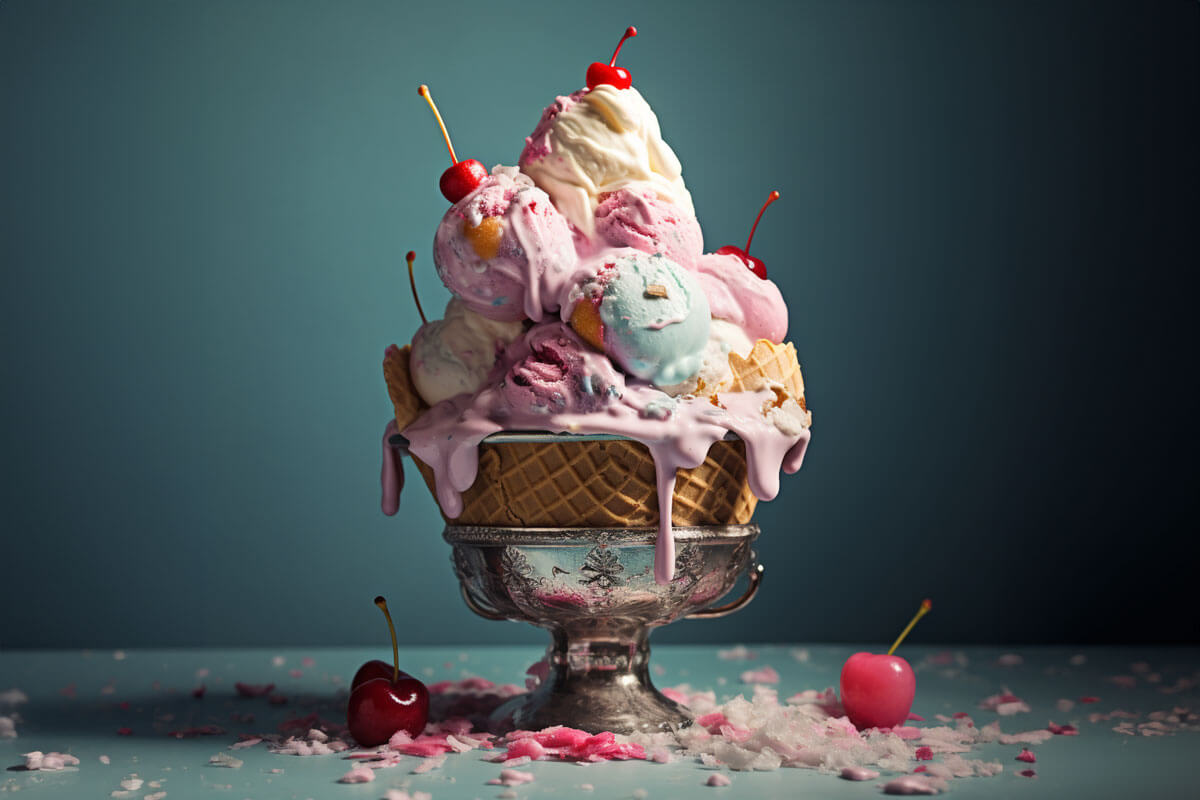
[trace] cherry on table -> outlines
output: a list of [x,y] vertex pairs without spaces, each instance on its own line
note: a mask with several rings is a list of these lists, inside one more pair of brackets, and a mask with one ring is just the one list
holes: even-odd
[[586,85],[589,90],[594,89],[599,85],[611,85],[618,89],[626,89],[631,87],[632,81],[630,73],[622,67],[616,67],[615,63],[622,46],[627,39],[637,36],[636,27],[630,26],[625,31],[615,50],[609,63],[593,62],[588,68],[586,74]]
[[398,669],[398,647],[394,626],[384,598],[380,596],[375,598],[376,605],[383,611],[391,633],[393,649],[393,664],[389,665],[380,660],[372,660],[362,665],[354,677],[347,710],[347,726],[351,734],[360,745],[368,747],[384,744],[398,731],[403,730],[411,736],[417,736],[423,731],[428,720],[429,692],[422,682]]
[[456,203],[476,189],[488,175],[486,167],[476,159],[458,160],[445,125],[426,85],[422,84],[418,88],[418,92],[431,107],[442,133],[453,165],[444,172],[439,181],[439,187],[444,196],[452,203]]
[[848,718],[858,729],[899,727],[906,721],[915,695],[916,681],[912,668],[906,660],[892,654],[919,619],[932,608],[931,600],[925,599],[918,611],[885,655],[863,652],[855,653],[843,665],[840,683],[842,704]]
[[756,218],[744,249],[729,245],[720,247],[716,252],[723,255],[732,254],[737,256],[761,279],[767,279],[767,271],[762,260],[749,255],[749,251],[758,223],[767,207],[780,197],[780,192],[773,190],[761,208]]

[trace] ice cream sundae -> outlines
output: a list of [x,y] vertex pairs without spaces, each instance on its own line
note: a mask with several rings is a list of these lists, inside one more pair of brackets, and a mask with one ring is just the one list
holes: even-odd
[[[748,522],[757,499],[769,500],[779,492],[779,471],[796,472],[804,458],[811,423],[795,348],[785,341],[788,313],[781,294],[749,247],[723,247],[707,254],[679,160],[662,137],[658,119],[615,56],[608,64],[597,62],[587,71],[587,87],[553,100],[527,139],[516,165],[485,169],[457,158],[447,137],[452,163],[441,182],[450,205],[435,233],[433,255],[438,275],[453,295],[443,319],[423,324],[408,347],[388,347],[383,367],[396,414],[385,435],[384,511],[395,513],[401,481],[397,441],[412,455],[447,519],[463,525],[658,527],[655,580],[671,582],[675,566],[672,524],[713,525]],[[504,432],[579,434],[578,441],[493,445],[487,438]],[[442,123],[426,86],[420,91]]]

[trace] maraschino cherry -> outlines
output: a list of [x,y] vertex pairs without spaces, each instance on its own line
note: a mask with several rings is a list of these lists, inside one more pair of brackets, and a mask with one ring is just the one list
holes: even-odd
[[780,197],[780,192],[773,190],[769,195],[759,212],[753,225],[744,249],[729,245],[717,249],[717,254],[732,254],[737,256],[761,279],[767,279],[766,267],[762,260],[749,255],[750,248],[758,223],[767,207]]
[[353,678],[347,713],[347,723],[350,733],[361,746],[370,747],[384,744],[398,731],[404,731],[411,736],[418,736],[424,729],[428,718],[429,694],[423,683],[398,669],[398,646],[394,626],[384,597],[375,597],[375,603],[384,613],[391,633],[393,650],[393,665],[376,659],[363,664]]
[[618,44],[609,63],[593,62],[588,68],[586,74],[586,85],[589,90],[593,89],[602,84],[611,85],[618,89],[628,89],[632,84],[632,79],[630,73],[622,67],[616,67],[615,63],[623,43],[628,39],[637,36],[637,29],[631,25],[626,30]]
[[885,655],[860,652],[853,655],[846,661],[841,673],[841,701],[847,716],[857,729],[900,727],[907,719],[915,694],[915,676],[909,663],[904,659],[892,654],[921,617],[932,608],[931,600],[925,599],[918,611]]
[[442,118],[430,94],[427,86],[422,84],[417,91],[428,103],[434,114],[442,133],[453,165],[441,175],[439,186],[444,196],[452,203],[456,203],[476,189],[489,173],[482,163],[475,159],[470,159],[463,161],[458,160]]

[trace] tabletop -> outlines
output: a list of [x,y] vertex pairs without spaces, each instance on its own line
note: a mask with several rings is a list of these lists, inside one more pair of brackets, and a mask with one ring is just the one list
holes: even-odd
[[[508,765],[532,781],[500,786],[504,745],[428,758],[397,754],[357,772],[370,782],[341,782],[360,762],[352,749],[308,756],[285,754],[287,738],[310,745],[343,721],[348,681],[361,662],[391,655],[378,648],[203,649],[104,651],[9,651],[0,655],[0,792],[35,798],[129,797],[147,800],[311,798],[494,798],[660,798],[685,796],[842,798],[876,796],[901,774],[920,778],[926,788],[964,797],[1123,797],[1138,793],[1152,797],[1196,796],[1200,788],[1192,771],[1200,754],[1200,720],[1194,712],[1200,680],[1200,648],[918,647],[902,648],[917,675],[916,718],[889,738],[890,768],[864,781],[843,780],[836,764],[766,770],[732,770],[733,755],[723,759],[646,745],[649,758],[588,764],[543,760]],[[806,703],[829,701],[845,659],[861,647],[793,644],[715,647],[663,646],[651,658],[655,684],[693,698],[710,689],[720,704],[740,694],[784,714]],[[527,667],[542,656],[536,647],[408,647],[401,649],[401,666],[433,686],[522,687]],[[830,716],[823,731],[849,737]],[[719,709],[736,720],[735,703]]]

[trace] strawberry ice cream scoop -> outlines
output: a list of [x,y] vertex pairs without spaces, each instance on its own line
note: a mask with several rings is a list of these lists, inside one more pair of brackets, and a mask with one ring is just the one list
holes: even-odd
[[505,353],[509,366],[501,384],[501,392],[507,403],[518,412],[550,413],[596,411],[619,395],[624,382],[607,358],[584,344],[570,327],[560,322],[549,322],[535,326]]
[[652,185],[636,184],[607,195],[597,207],[595,223],[597,235],[612,247],[631,247],[649,254],[661,254],[683,267],[694,271],[703,250],[703,235],[694,214],[659,197]]
[[545,313],[557,310],[561,294],[568,285],[578,263],[571,230],[565,218],[555,208],[548,196],[515,168],[497,166],[478,188],[448,209],[438,229],[434,241],[434,261],[443,283],[473,311],[494,320],[542,319]]
[[759,278],[740,258],[732,254],[705,254],[699,258],[696,270],[714,319],[726,320],[740,326],[751,340],[764,339],[776,344],[782,343],[787,332],[788,322],[787,308],[777,285],[769,279]]

